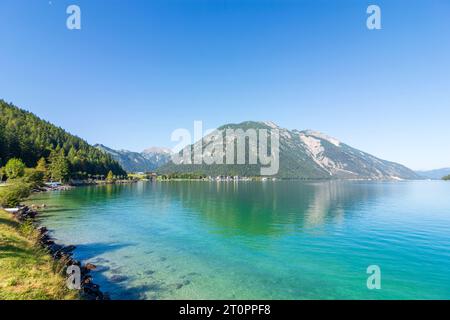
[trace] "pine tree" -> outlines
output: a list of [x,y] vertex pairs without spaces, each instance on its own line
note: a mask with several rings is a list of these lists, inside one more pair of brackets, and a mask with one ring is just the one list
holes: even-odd
[[47,163],[44,157],[41,157],[38,161],[35,168],[38,171],[43,172],[47,172]]
[[110,182],[114,181],[114,176],[112,171],[110,170],[107,175],[106,179],[109,183]]
[[50,160],[49,169],[50,176],[53,181],[59,181],[61,182],[66,181],[69,177],[69,164],[65,156],[64,148],[59,150],[61,151],[57,152],[54,149],[51,153],[49,159]]
[[44,179],[48,179],[48,172],[47,163],[44,157],[41,157],[38,161],[35,168],[36,170],[36,171],[41,173]]

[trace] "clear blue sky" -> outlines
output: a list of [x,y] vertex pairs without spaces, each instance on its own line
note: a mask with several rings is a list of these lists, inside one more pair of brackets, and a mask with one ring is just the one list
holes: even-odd
[[[225,123],[249,120],[271,120],[283,127],[323,131],[353,146],[385,159],[402,163],[414,169],[426,169],[450,166],[450,2],[446,0],[422,1],[340,1],[188,0],[105,1],[99,0],[1,0],[0,5],[0,97],[26,109],[84,138],[91,143],[102,143],[111,147],[139,151],[150,146],[173,146],[169,136],[176,127],[192,129],[194,120],[203,120],[206,127],[211,128]],[[369,4],[378,4],[382,10],[382,31],[369,31],[366,27],[366,9]],[[70,4],[80,5],[82,12],[82,30],[72,32],[66,28],[66,7]]]

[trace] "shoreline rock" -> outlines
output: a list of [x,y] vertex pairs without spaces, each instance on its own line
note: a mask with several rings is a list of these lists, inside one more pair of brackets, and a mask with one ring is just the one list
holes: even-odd
[[90,272],[98,268],[90,262],[82,266],[81,262],[73,258],[73,252],[76,248],[76,246],[72,245],[65,246],[55,243],[55,240],[49,234],[49,230],[44,226],[38,226],[35,219],[38,214],[38,212],[26,206],[20,206],[18,210],[10,211],[17,221],[22,224],[30,220],[39,234],[37,241],[37,244],[47,251],[55,261],[62,264],[62,269],[57,271],[65,276],[68,267],[74,265],[80,267],[81,275],[81,279],[79,293],[81,299],[88,300],[110,300],[109,296],[106,292],[102,292],[99,285],[94,283]]

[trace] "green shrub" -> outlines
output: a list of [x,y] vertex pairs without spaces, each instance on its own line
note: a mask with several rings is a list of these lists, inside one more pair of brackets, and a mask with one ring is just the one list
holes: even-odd
[[36,169],[30,168],[25,169],[24,180],[27,183],[29,183],[31,188],[33,189],[38,188],[44,185],[44,177],[45,173]]
[[25,164],[20,159],[16,158],[11,158],[7,163],[4,168],[4,171],[8,178],[9,179],[15,179],[23,176],[25,172]]
[[30,184],[22,181],[14,181],[10,182],[8,186],[2,187],[0,189],[0,206],[5,207],[15,207],[19,205],[21,201],[29,196],[31,192]]
[[450,181],[450,175],[443,177],[443,180],[448,181]]

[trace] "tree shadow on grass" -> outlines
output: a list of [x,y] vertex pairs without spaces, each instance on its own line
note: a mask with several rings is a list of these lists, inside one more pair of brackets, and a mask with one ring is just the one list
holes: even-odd
[[32,252],[31,250],[22,249],[17,246],[13,245],[0,245],[0,258],[25,258],[29,257]]
[[6,225],[10,227],[17,228],[19,225],[19,223],[13,220],[8,219],[0,218],[0,224],[2,224]]

